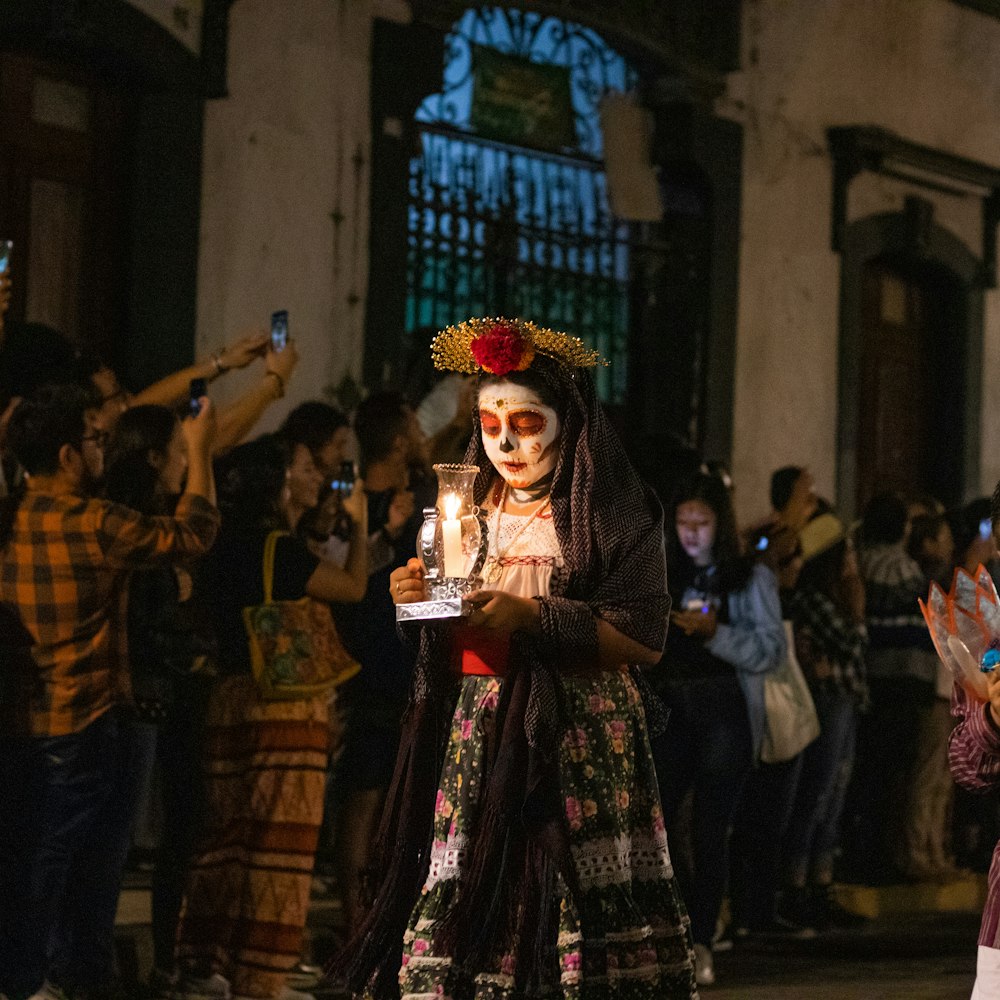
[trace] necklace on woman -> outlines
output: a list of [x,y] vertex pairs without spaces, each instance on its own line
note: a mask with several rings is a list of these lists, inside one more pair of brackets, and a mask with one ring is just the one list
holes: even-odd
[[501,549],[499,542],[499,527],[504,508],[508,497],[509,485],[505,483],[489,532],[487,557],[483,569],[484,582],[491,584],[498,582],[502,574],[502,560],[514,544],[539,515],[549,507],[551,496],[547,496],[534,512],[523,518],[520,525]]

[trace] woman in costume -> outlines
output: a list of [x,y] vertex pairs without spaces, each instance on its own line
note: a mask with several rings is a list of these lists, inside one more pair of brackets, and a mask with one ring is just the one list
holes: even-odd
[[[483,588],[469,596],[476,609],[463,626],[412,625],[419,658],[397,766],[375,853],[372,910],[341,963],[353,989],[364,996],[410,1000],[439,996],[462,1000],[689,998],[695,996],[689,922],[674,882],[636,665],[659,661],[669,612],[659,504],[638,479],[600,408],[588,372],[600,359],[577,339],[521,321],[472,320],[439,334],[433,348],[436,367],[480,376],[474,435],[465,458],[480,469],[474,492],[490,532]],[[395,602],[421,601],[425,594],[420,563],[414,560],[391,575]]]

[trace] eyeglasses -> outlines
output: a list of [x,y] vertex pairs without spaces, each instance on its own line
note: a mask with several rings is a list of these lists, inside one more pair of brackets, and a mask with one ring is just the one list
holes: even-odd
[[107,445],[110,439],[110,435],[104,431],[95,431],[82,437],[81,442],[93,441],[98,449],[104,449]]

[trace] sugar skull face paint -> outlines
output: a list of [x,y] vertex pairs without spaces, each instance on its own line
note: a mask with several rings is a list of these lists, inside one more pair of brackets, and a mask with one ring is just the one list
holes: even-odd
[[544,403],[534,391],[509,381],[488,384],[479,392],[479,410],[484,448],[492,463],[502,477],[513,489],[524,490],[551,476],[557,464],[561,422],[555,410]]

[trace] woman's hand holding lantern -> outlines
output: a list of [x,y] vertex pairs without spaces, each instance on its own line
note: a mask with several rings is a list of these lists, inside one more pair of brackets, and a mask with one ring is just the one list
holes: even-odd
[[411,558],[405,566],[395,569],[390,576],[390,591],[394,604],[404,604],[418,602],[426,600],[424,581],[424,569],[419,559]]

